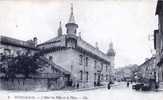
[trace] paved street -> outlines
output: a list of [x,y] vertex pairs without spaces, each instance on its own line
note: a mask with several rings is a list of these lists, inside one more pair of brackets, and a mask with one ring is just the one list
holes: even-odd
[[163,91],[156,92],[152,91],[148,92],[144,92],[132,90],[130,86],[130,88],[127,88],[125,83],[118,83],[118,85],[114,86],[109,90],[105,89],[107,88],[102,88],[94,90],[80,91],[58,91],[40,92],[18,92],[8,91],[10,92],[5,91],[1,91],[2,94],[0,94],[3,99],[4,100],[96,100],[116,100],[162,100],[163,96]]

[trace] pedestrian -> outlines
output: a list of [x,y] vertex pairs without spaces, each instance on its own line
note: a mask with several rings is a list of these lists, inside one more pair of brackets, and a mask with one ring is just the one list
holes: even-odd
[[127,82],[127,87],[129,87],[129,82]]
[[108,89],[112,88],[110,86],[110,81],[107,86]]
[[79,83],[77,83],[77,90],[79,87]]
[[94,80],[94,88],[96,86],[96,82]]

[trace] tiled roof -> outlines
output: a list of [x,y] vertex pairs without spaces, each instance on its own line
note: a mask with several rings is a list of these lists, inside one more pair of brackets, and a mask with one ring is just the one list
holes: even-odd
[[10,37],[4,36],[0,36],[0,43],[14,46],[19,47],[33,49],[37,49],[32,42],[29,42],[16,39]]
[[[77,37],[76,35],[77,43],[77,47],[82,49],[83,50],[87,52],[89,52],[94,55],[108,62],[110,61],[108,56],[100,50],[88,43],[82,39]],[[62,41],[66,41],[63,39],[67,39],[65,37],[69,35],[64,35],[60,37],[56,37],[49,40],[43,43],[38,45],[38,47],[43,46],[44,46],[45,49],[50,48],[56,48],[54,47],[58,48],[59,46],[60,45],[62,47],[67,45],[63,45],[61,42]],[[57,44],[58,44],[57,40],[58,41],[60,42],[58,46]]]

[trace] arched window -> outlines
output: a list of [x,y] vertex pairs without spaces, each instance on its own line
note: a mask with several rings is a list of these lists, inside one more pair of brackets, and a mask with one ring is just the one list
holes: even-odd
[[83,61],[83,55],[79,55],[79,64],[82,65]]
[[94,75],[94,79],[96,82],[96,77],[97,77],[95,72]]
[[103,69],[103,63],[101,61],[101,72]]
[[106,63],[106,73],[108,71],[108,67]]
[[83,71],[80,71],[80,80],[83,80]]
[[89,75],[87,71],[86,73],[86,81],[90,80],[89,79]]
[[101,78],[101,80],[104,80],[104,77],[102,73]]
[[94,67],[96,70],[97,63],[96,59],[95,61],[94,59]]
[[86,66],[88,66],[88,58],[87,56],[85,60],[86,60],[85,63],[86,61]]
[[108,79],[108,75],[106,75],[106,82]]

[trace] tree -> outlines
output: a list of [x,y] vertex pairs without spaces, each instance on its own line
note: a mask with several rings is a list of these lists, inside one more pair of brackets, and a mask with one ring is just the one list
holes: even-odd
[[41,67],[38,66],[37,60],[35,59],[39,59],[34,56],[29,56],[23,55],[16,58],[19,60],[16,62],[17,69],[16,67],[17,70],[16,73],[21,74],[22,74],[26,77],[29,77],[30,74],[37,74],[37,69]]
[[[9,78],[14,77],[16,77],[17,74],[20,74],[26,77],[29,77],[30,74],[36,74],[38,73],[37,70],[38,69],[40,68],[39,64],[37,63],[39,63],[37,59],[39,59],[39,57],[35,55],[34,56],[30,56],[26,54],[25,55],[23,54],[24,55],[19,55],[15,57],[8,59],[10,58],[6,58],[5,62],[8,62],[5,64],[7,64],[7,68],[5,67],[4,69],[1,65],[1,72],[5,73],[6,78],[7,77],[11,77]],[[2,65],[5,66],[6,66],[6,65]]]

